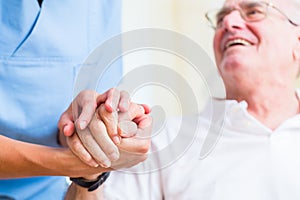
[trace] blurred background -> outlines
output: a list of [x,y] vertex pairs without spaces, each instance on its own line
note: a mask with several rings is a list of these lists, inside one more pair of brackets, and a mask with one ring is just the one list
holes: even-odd
[[[142,28],[158,28],[171,30],[184,35],[194,41],[203,48],[209,58],[214,62],[212,43],[213,35],[214,31],[210,28],[204,16],[206,11],[217,7],[221,7],[223,0],[215,0],[211,1],[207,0],[123,0],[123,22],[122,26],[123,31],[129,31]],[[147,51],[145,50],[132,53],[123,57],[125,74],[133,70],[134,68],[149,64],[158,64],[169,67],[179,73],[188,75],[184,77],[191,77],[194,72],[190,70],[191,66],[180,58],[176,56],[157,51]],[[163,112],[162,116],[177,114],[182,114],[182,107],[180,104],[190,102],[179,102],[176,99],[176,94],[172,93],[165,88],[152,85],[152,87],[138,89],[133,96],[134,101],[149,103],[148,104],[155,107],[158,102],[161,104],[161,109],[155,110],[158,112]],[[204,81],[200,82],[191,83],[196,90],[197,96],[197,101],[201,110],[205,104],[209,96],[213,95],[209,90],[213,88],[218,91],[214,93],[219,97],[224,97],[224,90],[222,83],[215,67],[203,65],[201,71],[205,72]],[[186,88],[183,88],[182,85],[178,84],[179,91],[184,94]],[[215,85],[207,87],[205,80]],[[300,79],[297,84],[300,89]],[[196,110],[190,110],[187,112],[196,112]]]

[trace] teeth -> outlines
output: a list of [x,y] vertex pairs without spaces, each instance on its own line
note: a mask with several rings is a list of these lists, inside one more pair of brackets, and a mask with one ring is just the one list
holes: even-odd
[[251,45],[248,41],[241,39],[233,39],[235,40],[231,40],[226,43],[225,48],[227,48],[233,45],[240,44],[238,45],[250,46]]

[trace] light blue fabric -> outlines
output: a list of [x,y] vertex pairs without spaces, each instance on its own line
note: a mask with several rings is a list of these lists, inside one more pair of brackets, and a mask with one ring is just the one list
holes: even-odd
[[[0,134],[18,140],[51,146],[58,146],[56,139],[57,133],[57,122],[61,114],[71,102],[74,83],[80,65],[92,50],[108,38],[120,33],[121,25],[121,0],[44,0],[41,9],[36,0],[0,0]],[[36,177],[23,179],[0,180],[0,200],[2,194],[16,199],[62,199],[66,188],[64,177]],[[110,69],[109,77],[105,77],[105,81],[99,88],[99,93],[117,84],[121,76],[121,61]]]

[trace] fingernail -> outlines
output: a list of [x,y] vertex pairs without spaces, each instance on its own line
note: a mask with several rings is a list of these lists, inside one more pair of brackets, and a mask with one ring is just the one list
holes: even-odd
[[139,106],[143,113],[145,113],[145,111],[144,107],[140,105],[141,106]]
[[103,161],[100,165],[105,168],[109,168],[111,166],[111,162],[108,160],[104,160],[106,161]]
[[119,143],[120,145],[121,140],[120,142],[120,137],[118,136],[114,136],[113,139],[114,143],[118,145]]
[[63,128],[63,134],[66,134],[67,130],[67,126],[66,124]]
[[87,123],[84,119],[83,121],[80,121],[79,125],[81,130],[85,129],[87,125]]

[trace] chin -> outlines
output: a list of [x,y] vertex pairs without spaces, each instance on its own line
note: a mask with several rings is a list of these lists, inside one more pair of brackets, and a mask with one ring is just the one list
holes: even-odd
[[234,58],[236,59],[227,59],[222,61],[219,66],[220,66],[220,69],[218,70],[225,71],[232,71],[241,70],[245,70],[249,67],[247,67],[250,63],[239,57],[238,59]]

